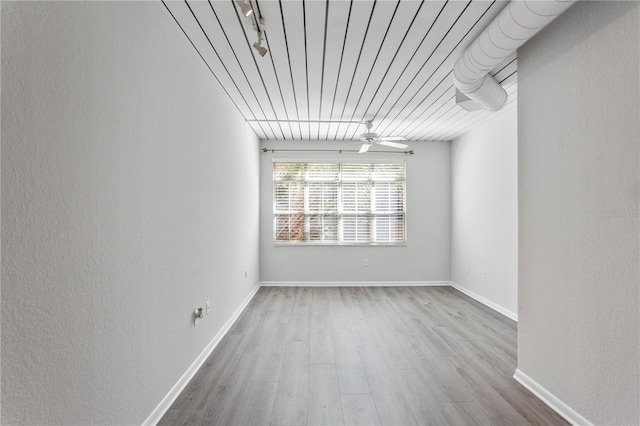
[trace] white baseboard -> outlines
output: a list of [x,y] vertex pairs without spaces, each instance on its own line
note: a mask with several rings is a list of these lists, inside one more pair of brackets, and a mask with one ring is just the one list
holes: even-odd
[[258,284],[245,299],[196,359],[143,423],[143,425],[156,425],[161,419],[200,368],[232,326],[260,288],[260,284]]
[[450,282],[450,285],[454,288],[488,307],[501,314],[517,322],[518,321],[518,317],[517,313],[515,313],[481,296],[454,282]]
[[537,397],[561,416],[573,425],[580,425],[590,426],[594,425],[542,386],[518,369],[517,368],[513,378],[534,394]]
[[264,281],[259,284],[265,287],[279,286],[284,287],[290,286],[327,287],[383,287],[416,286],[450,286],[450,281]]

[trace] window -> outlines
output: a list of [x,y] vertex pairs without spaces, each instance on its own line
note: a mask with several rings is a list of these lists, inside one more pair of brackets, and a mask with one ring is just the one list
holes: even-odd
[[274,242],[292,244],[363,244],[368,245],[383,244],[400,245],[405,244],[405,163],[378,163],[284,162],[275,161],[273,174],[274,196]]

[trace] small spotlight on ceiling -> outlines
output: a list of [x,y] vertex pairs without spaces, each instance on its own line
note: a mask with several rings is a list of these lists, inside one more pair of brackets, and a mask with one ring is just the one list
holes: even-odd
[[236,0],[236,3],[240,9],[242,14],[247,17],[249,17],[253,12],[253,10],[251,6],[248,1],[249,0]]
[[254,42],[253,46],[257,51],[260,54],[263,58],[268,51],[268,49],[264,47],[259,43],[258,42]]
[[268,50],[266,47],[262,46],[262,33],[263,32],[259,31],[257,32],[258,36],[258,41],[253,44],[254,49],[259,53],[261,57],[264,57]]

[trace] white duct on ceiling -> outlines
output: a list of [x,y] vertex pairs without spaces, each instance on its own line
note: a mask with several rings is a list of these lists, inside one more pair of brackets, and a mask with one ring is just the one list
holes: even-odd
[[506,103],[507,93],[493,77],[488,73],[506,58],[571,6],[577,0],[512,0],[469,47],[465,51],[454,66],[454,84],[456,88],[474,102],[483,108],[490,111],[497,111]]

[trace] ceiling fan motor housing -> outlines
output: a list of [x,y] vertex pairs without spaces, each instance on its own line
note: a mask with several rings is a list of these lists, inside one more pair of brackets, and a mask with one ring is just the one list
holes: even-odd
[[376,140],[378,137],[379,136],[375,133],[367,133],[369,132],[361,134],[361,140],[372,141],[372,140]]

